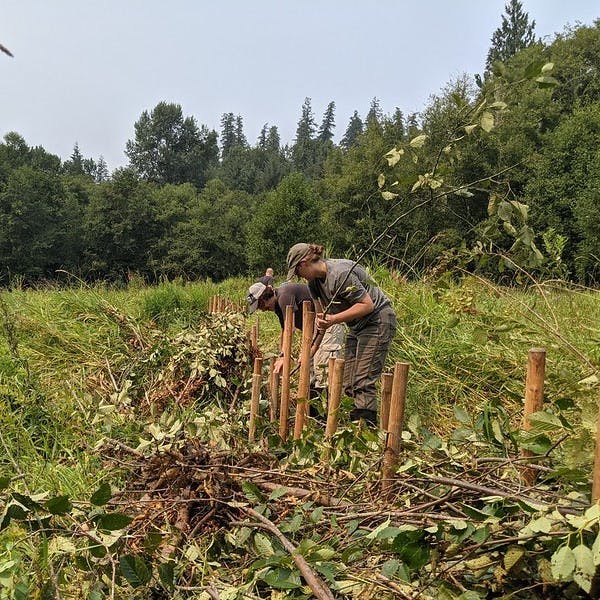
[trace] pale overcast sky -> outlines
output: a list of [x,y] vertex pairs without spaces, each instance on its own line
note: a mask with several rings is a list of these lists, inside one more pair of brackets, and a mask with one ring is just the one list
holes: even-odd
[[[181,104],[184,114],[218,131],[222,112],[232,112],[243,117],[247,139],[254,145],[263,124],[277,125],[284,143],[292,142],[304,97],[310,97],[318,124],[329,101],[336,102],[336,141],[342,136],[354,109],[364,117],[375,95],[386,114],[398,107],[406,114],[423,109],[430,95],[436,93],[449,81],[464,73],[482,73],[492,34],[500,24],[506,0],[19,0],[0,0],[0,42],[12,51],[14,59],[0,53],[0,136],[15,130],[31,145],[39,145],[66,160],[77,141],[84,157],[104,156],[111,170],[128,162],[123,151],[139,115],[162,100]],[[568,23],[591,25],[600,15],[599,0],[522,0],[523,7],[536,22],[536,35],[550,39]]]

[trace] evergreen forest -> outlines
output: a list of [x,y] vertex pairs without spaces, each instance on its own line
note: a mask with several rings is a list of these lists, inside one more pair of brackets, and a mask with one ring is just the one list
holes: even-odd
[[418,114],[384,114],[374,97],[365,115],[356,109],[338,143],[333,142],[336,126],[335,101],[329,102],[321,119],[314,114],[310,98],[305,98],[293,142],[283,145],[276,125],[266,123],[256,141],[247,140],[242,116],[224,111],[219,132],[211,130],[175,102],[163,101],[141,114],[124,149],[128,164],[110,173],[103,158],[85,158],[76,142],[69,160],[62,160],[39,146],[31,146],[18,132],[7,133],[0,144],[0,279],[3,286],[64,279],[65,272],[89,281],[124,282],[134,274],[148,281],[208,278],[217,282],[232,276],[258,275],[270,266],[282,274],[286,250],[292,243],[305,240],[322,244],[334,255],[363,258],[413,276],[435,269],[461,268],[510,281],[524,269],[543,278],[560,278],[587,285],[597,284],[600,276],[600,76],[600,24],[570,27],[550,41],[536,39],[534,25],[518,1],[511,1],[492,40],[484,74],[461,76],[445,84]]

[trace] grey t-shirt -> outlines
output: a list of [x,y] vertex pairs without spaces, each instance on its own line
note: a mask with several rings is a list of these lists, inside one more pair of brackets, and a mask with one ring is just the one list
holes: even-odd
[[371,280],[362,266],[346,259],[326,259],[327,273],[325,280],[315,279],[308,284],[311,295],[321,301],[324,307],[328,306],[334,296],[335,298],[328,311],[332,314],[337,314],[349,308],[357,302],[367,293],[372,299],[374,306],[373,312],[360,319],[346,323],[352,330],[359,331],[375,319],[383,307],[391,307],[391,302],[383,292]]
[[[275,289],[276,297],[276,301],[274,309],[280,322],[281,328],[284,328],[286,306],[292,306],[294,311],[294,326],[298,329],[302,330],[303,324],[303,308],[302,306],[304,301],[313,301],[307,285],[292,283],[286,283]],[[311,305],[311,310],[315,309]]]

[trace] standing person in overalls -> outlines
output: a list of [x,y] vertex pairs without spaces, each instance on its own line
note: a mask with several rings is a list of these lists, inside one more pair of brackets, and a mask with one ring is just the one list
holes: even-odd
[[325,331],[344,322],[348,328],[345,347],[344,393],[355,401],[350,417],[353,421],[362,419],[375,427],[377,419],[376,385],[384,368],[387,355],[396,330],[396,316],[389,299],[369,278],[363,266],[350,260],[323,258],[323,246],[299,243],[291,247],[287,255],[288,279],[298,276],[307,280],[311,296],[320,302],[325,311],[316,315],[316,327]]
[[[248,311],[251,315],[255,310],[274,311],[278,318],[282,329],[279,341],[280,355],[275,364],[275,372],[279,374],[283,365],[283,357],[282,348],[284,333],[286,306],[292,306],[294,313],[294,328],[301,330],[303,326],[303,301],[310,301],[314,310],[314,302],[307,285],[295,283],[286,283],[276,288],[257,282],[248,289]],[[345,331],[344,326],[340,325],[336,327],[331,327],[317,337],[313,336],[313,346],[311,350],[312,363],[311,374],[311,399],[320,396],[327,388],[327,368],[329,357],[340,357],[344,341]]]

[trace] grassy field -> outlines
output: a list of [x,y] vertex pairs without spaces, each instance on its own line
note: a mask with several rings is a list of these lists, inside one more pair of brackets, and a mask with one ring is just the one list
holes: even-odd
[[[47,542],[35,536],[31,522],[44,519],[26,503],[66,497],[74,507],[55,514],[94,524],[98,517],[86,501],[107,483],[113,491],[131,485],[132,468],[127,458],[119,458],[118,448],[131,450],[134,458],[149,447],[140,442],[148,438],[163,452],[166,441],[179,435],[183,424],[202,434],[210,449],[245,451],[248,388],[244,334],[255,320],[260,322],[259,344],[267,356],[276,351],[280,325],[273,314],[260,313],[250,317],[206,317],[209,298],[217,293],[243,303],[249,281],[238,279],[222,283],[165,283],[155,287],[133,284],[127,289],[79,286],[68,289],[14,290],[0,293],[0,439],[3,449],[1,477],[5,503],[0,545],[0,598],[40,597],[129,598],[125,581],[81,574],[64,558],[75,549],[48,552]],[[388,362],[410,362],[406,427],[409,438],[437,450],[464,434],[489,445],[489,454],[503,456],[518,451],[515,433],[521,422],[528,349],[541,346],[547,350],[545,400],[548,413],[560,420],[541,431],[556,463],[579,494],[588,495],[599,397],[600,339],[600,293],[592,290],[568,288],[557,284],[535,285],[526,290],[499,287],[476,277],[409,282],[381,269],[372,274],[392,300],[400,323]],[[203,563],[209,573],[210,554],[200,542],[186,546],[186,565]],[[160,597],[211,597],[204,578],[199,586],[183,585]],[[135,588],[148,584],[139,572],[121,561],[120,573]],[[258,591],[268,580],[259,578],[240,597],[273,597]],[[67,525],[62,521],[60,539],[81,539]],[[28,520],[15,507],[20,497],[31,526],[25,529],[16,522]],[[289,456],[290,446],[273,450],[278,457]],[[363,448],[377,448],[378,441],[367,437]],[[286,594],[304,598],[301,585]],[[190,559],[192,546],[204,557]],[[101,557],[109,573],[115,564]],[[462,598],[460,588],[447,597]],[[162,590],[170,589],[161,576]],[[231,417],[235,401],[240,409]],[[409,586],[411,576],[400,578]],[[309,448],[313,434],[304,442]]]

